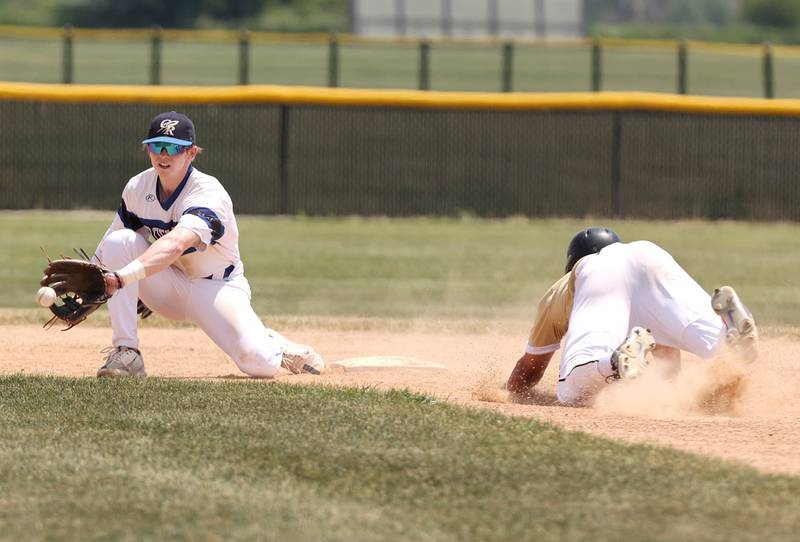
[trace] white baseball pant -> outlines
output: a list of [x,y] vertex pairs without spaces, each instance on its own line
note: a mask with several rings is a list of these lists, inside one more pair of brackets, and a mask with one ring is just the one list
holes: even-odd
[[600,253],[581,259],[575,269],[575,294],[561,361],[557,391],[559,401],[566,404],[582,404],[594,396],[613,374],[610,362],[612,352],[623,343],[632,327],[639,326],[650,329],[657,344],[684,350],[703,358],[711,357],[725,335],[725,325],[711,307],[710,297],[666,251],[647,240],[624,244],[618,243],[607,246]]
[[[275,331],[265,327],[250,305],[251,294],[249,284],[243,273],[233,273],[228,280],[199,278],[190,280],[180,269],[170,267],[162,271],[118,290],[108,302],[109,311],[113,330],[112,345],[139,348],[137,328],[137,299],[141,299],[152,311],[172,320],[187,320],[196,323],[236,364],[243,373],[256,377],[272,377],[277,373],[281,363],[283,345],[290,341]],[[143,254],[150,244],[142,236],[129,229],[119,229],[108,234],[98,247],[97,256],[104,265],[112,269],[119,269]]]

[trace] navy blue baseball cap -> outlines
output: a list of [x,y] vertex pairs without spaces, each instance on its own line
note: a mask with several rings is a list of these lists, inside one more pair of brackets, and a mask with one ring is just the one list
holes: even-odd
[[169,143],[186,146],[192,146],[195,142],[195,129],[192,121],[186,115],[172,111],[160,114],[151,121],[147,137],[141,144],[145,144],[158,142]]

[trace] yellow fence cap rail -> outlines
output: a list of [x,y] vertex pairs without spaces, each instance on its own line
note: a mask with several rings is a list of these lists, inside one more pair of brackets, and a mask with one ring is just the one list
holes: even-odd
[[0,83],[0,99],[8,101],[28,101],[82,103],[218,104],[251,103],[446,109],[522,110],[578,110],[663,111],[723,115],[747,115],[800,116],[800,100],[772,100],[768,99],[690,96],[641,92],[505,93],[451,92],[406,90],[381,90],[262,85],[213,87],[177,86],[64,85],[60,84]]

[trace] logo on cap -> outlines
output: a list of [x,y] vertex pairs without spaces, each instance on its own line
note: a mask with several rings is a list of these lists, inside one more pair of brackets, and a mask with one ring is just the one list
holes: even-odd
[[162,128],[158,131],[170,136],[174,136],[174,131],[175,127],[179,124],[179,120],[164,119],[160,124],[160,128]]

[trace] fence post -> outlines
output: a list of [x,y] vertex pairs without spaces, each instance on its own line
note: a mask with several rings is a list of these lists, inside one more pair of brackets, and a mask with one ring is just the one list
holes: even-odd
[[339,42],[336,34],[331,34],[329,38],[328,57],[328,87],[338,87],[339,83]]
[[285,104],[280,104],[279,108],[279,172],[280,194],[280,206],[279,213],[283,215],[289,214],[289,121],[289,106]]
[[686,40],[681,40],[678,45],[677,54],[677,93],[685,95],[688,91],[687,65],[688,51]]
[[430,48],[430,43],[426,40],[422,39],[419,44],[419,90],[430,90],[430,70],[429,66]]
[[151,62],[150,85],[161,85],[161,60],[162,38],[162,28],[158,25],[154,25],[152,28],[151,43]]
[[622,218],[621,197],[621,143],[622,133],[621,118],[622,114],[619,110],[612,113],[612,130],[611,153],[611,197],[612,213],[615,218]]
[[774,98],[774,75],[773,54],[771,45],[769,43],[765,43],[763,49],[763,71],[764,97],[770,99]]
[[250,35],[247,29],[243,28],[240,33],[239,38],[239,85],[249,85],[249,69]]
[[73,83],[73,65],[74,55],[73,50],[74,30],[71,25],[67,24],[63,29],[62,71],[62,83],[67,84]]
[[592,91],[597,92],[601,90],[602,86],[602,50],[600,40],[593,40],[591,48],[591,87]]
[[512,92],[513,61],[513,52],[514,48],[512,40],[504,43],[502,51],[502,92]]

